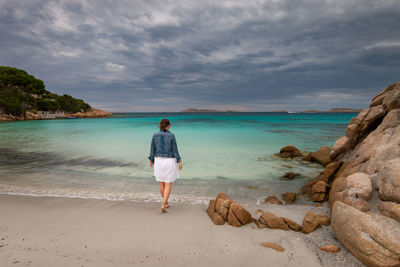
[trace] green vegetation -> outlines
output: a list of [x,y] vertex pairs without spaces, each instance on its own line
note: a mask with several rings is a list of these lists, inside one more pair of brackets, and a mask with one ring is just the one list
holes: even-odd
[[42,80],[38,79],[24,71],[16,68],[10,67],[0,66],[0,110],[3,110],[5,113],[20,116],[24,115],[26,111],[62,111],[70,113],[85,112],[92,107],[80,99],[76,99],[69,95],[65,94],[61,96],[47,91]]

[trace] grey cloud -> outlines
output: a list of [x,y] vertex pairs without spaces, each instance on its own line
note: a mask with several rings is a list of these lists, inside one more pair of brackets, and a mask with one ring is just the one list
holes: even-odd
[[242,109],[263,111],[274,109],[299,110],[309,108],[327,109],[338,106],[365,107],[368,99],[389,84],[399,79],[400,43],[400,3],[396,1],[305,1],[122,1],[65,1],[33,0],[28,2],[20,0],[7,0],[0,3],[0,40],[1,44],[0,61],[2,65],[9,65],[25,69],[44,80],[49,90],[82,98],[96,106],[114,111],[176,111],[188,107],[234,106]]

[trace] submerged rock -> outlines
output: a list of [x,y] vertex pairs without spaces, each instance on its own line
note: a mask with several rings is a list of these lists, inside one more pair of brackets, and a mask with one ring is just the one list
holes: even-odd
[[279,178],[282,180],[292,180],[296,177],[300,175],[297,173],[292,172],[288,172],[286,173],[282,176]]
[[286,192],[282,194],[281,195],[282,199],[284,200],[286,204],[290,204],[294,203],[294,202],[296,199],[296,193],[290,192]]
[[281,205],[284,203],[278,199],[275,195],[271,195],[273,196],[269,196],[265,199],[264,203],[276,204]]
[[362,262],[368,266],[400,266],[400,223],[390,218],[370,212],[365,213],[343,203],[336,201],[333,206],[332,211],[332,228],[336,237],[343,245],[349,251]]
[[274,154],[277,156],[283,158],[288,158],[301,157],[302,155],[302,153],[297,148],[292,145],[288,145],[288,146],[283,147],[278,154]]

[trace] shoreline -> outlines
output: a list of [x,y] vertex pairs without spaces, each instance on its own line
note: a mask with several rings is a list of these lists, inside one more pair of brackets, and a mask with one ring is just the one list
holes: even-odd
[[[162,214],[159,210],[159,203],[97,200],[93,199],[77,199],[58,197],[41,197],[6,195],[0,195],[0,213],[5,214],[0,223],[0,266],[44,266],[50,264],[54,266],[108,266],[112,265],[125,266],[139,265],[148,266],[190,265],[197,266],[241,266],[250,264],[254,266],[318,266],[363,266],[343,248],[338,254],[331,254],[318,250],[319,246],[333,244],[341,246],[334,238],[330,226],[322,228],[308,235],[291,231],[264,229],[258,229],[254,223],[238,228],[229,225],[215,226],[206,213],[207,204],[173,203],[167,214]],[[327,206],[316,208],[312,205],[280,205],[262,204],[261,209],[288,216],[299,223],[307,210],[314,210],[327,213]],[[287,249],[281,253],[261,246],[261,242],[275,242]],[[258,206],[243,205],[253,214]]]
[[309,114],[307,115],[318,114],[330,115],[339,114],[359,114],[355,111],[343,112],[321,111],[313,112],[299,111],[301,112],[275,111],[225,111],[203,112],[191,112],[177,111],[175,112],[118,112],[112,113],[114,112],[109,112],[110,115],[104,116],[88,116],[78,117],[72,116],[75,114],[70,114],[70,117],[56,118],[52,119],[34,118],[29,118],[17,117],[13,116],[10,119],[10,115],[0,114],[0,123],[12,122],[23,121],[51,121],[56,120],[79,119],[94,119],[101,118],[99,119],[108,118],[119,118],[118,116],[129,114],[171,114],[182,115],[189,114],[193,115],[216,114],[220,115],[223,114],[235,114],[235,115],[243,113],[266,114],[264,113],[279,114],[291,114],[289,115],[298,114]]

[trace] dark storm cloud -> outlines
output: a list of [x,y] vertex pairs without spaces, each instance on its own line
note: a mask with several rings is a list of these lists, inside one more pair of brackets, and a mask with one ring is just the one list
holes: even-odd
[[400,1],[275,1],[71,1],[10,0],[0,2],[0,65],[9,65],[24,69],[44,80],[49,90],[83,98],[94,106],[114,111],[177,111],[189,107],[203,107],[261,111],[278,109],[301,110],[311,108],[327,109],[334,107],[365,107],[370,98],[390,83],[399,80],[400,68]]

